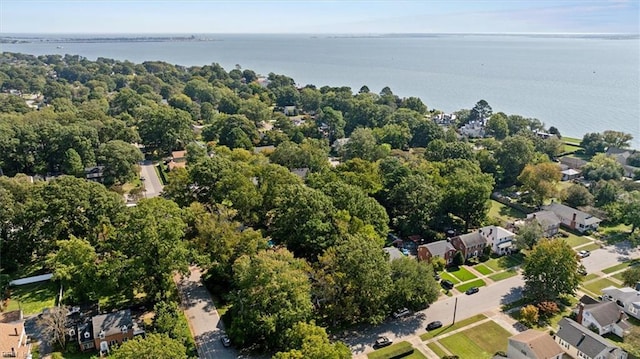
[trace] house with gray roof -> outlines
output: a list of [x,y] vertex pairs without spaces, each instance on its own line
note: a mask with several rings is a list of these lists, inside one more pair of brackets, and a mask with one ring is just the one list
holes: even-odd
[[510,359],[562,359],[564,354],[563,348],[559,346],[549,334],[545,332],[529,329],[525,331],[508,338],[507,357]]
[[451,238],[451,243],[455,249],[461,251],[465,259],[476,257],[481,255],[485,247],[487,247],[488,243],[486,238],[478,232],[474,232],[470,233],[461,235]]
[[624,171],[624,176],[631,178],[634,178],[636,173],[640,171],[640,167],[635,167],[628,164],[628,158],[637,152],[636,150],[625,149],[615,148],[607,148],[606,155],[614,159],[623,167]]
[[603,300],[606,300],[614,302],[625,311],[625,313],[637,319],[640,319],[640,284],[638,284],[635,289],[627,287],[617,288],[612,286],[602,289],[602,294]]
[[514,238],[515,238],[515,234],[508,230],[499,226],[486,226],[478,230],[478,233],[485,239],[487,246],[491,247],[492,250],[495,254],[502,255],[510,254],[513,249],[515,249]]
[[535,212],[527,215],[527,221],[535,220],[539,223],[543,231],[543,237],[550,238],[557,234],[560,228],[561,220],[554,212],[546,210]]
[[392,261],[396,259],[403,258],[404,256],[403,254],[398,248],[394,247],[386,247],[382,249],[388,254],[389,261]]
[[620,307],[611,301],[604,301],[590,304],[579,303],[577,311],[576,321],[585,327],[597,331],[601,335],[613,333],[622,339],[632,326],[627,322],[628,317]]
[[596,230],[602,220],[590,214],[568,206],[555,202],[547,206],[543,207],[544,209],[552,212],[561,219],[561,224],[567,227],[578,231],[582,233],[589,230]]
[[444,259],[446,264],[448,265],[452,263],[456,250],[452,244],[447,240],[438,241],[418,246],[417,255],[419,260],[423,260],[428,262],[432,260],[432,258],[439,257]]
[[128,309],[110,313],[94,316],[91,321],[92,325],[91,329],[94,340],[94,347],[99,351],[101,355],[105,355],[109,353],[111,347],[119,345],[131,339],[136,335],[145,333],[144,331],[137,327],[132,318],[131,311]]
[[566,354],[572,358],[579,359],[628,359],[628,354],[616,345],[574,321],[568,318],[563,318],[559,323],[558,331],[555,336],[555,340],[563,349]]

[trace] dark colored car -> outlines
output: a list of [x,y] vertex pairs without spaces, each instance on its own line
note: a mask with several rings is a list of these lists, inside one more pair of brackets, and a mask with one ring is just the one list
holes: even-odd
[[426,330],[430,331],[433,330],[437,329],[441,327],[442,327],[442,322],[438,321],[434,321],[432,322],[431,322],[427,325]]
[[227,335],[223,335],[220,339],[224,347],[229,347],[231,344],[229,337]]
[[468,289],[465,293],[468,295],[474,294],[479,292],[479,288],[477,287],[472,287]]
[[391,345],[393,342],[386,337],[379,337],[376,341],[373,346],[374,349],[377,349],[385,347]]
[[445,279],[440,282],[442,287],[449,290],[453,289],[454,285],[453,282],[450,281]]

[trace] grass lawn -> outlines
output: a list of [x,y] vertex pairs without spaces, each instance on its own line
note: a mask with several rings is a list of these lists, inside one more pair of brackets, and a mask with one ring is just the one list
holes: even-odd
[[[397,352],[400,353],[412,347],[411,343],[403,341],[384,348],[379,349],[372,352],[367,355],[368,359],[387,358],[389,354]],[[417,350],[414,349],[413,353],[407,356],[403,356],[403,358],[422,359],[426,359],[424,355]]]
[[493,353],[486,352],[463,333],[459,333],[439,340],[439,342],[451,352],[456,355],[461,359],[469,359],[492,358]]
[[509,255],[490,259],[483,264],[496,272],[516,266],[522,264],[524,257],[520,252],[515,254]]
[[494,273],[494,271],[488,267],[482,264],[477,264],[479,265],[474,266],[474,269],[484,275],[489,275],[493,273]]
[[601,290],[604,288],[611,286],[620,287],[617,283],[607,278],[603,278],[587,283],[583,285],[583,288],[587,290],[593,294],[597,296],[601,295]]
[[420,335],[421,340],[425,341],[429,339],[434,338],[442,334],[459,329],[474,323],[488,318],[484,314],[479,314],[474,316],[460,321],[452,325],[446,325],[446,324],[442,327],[438,329],[424,333],[424,334]]
[[622,282],[625,280],[622,278],[623,274],[623,272],[620,272],[616,274],[611,277],[614,278]]
[[598,232],[603,234],[605,237],[622,233],[626,234],[630,231],[631,227],[627,225],[623,224],[612,225],[610,224],[601,224],[598,229]]
[[596,250],[601,248],[601,246],[600,245],[596,243],[592,243],[585,246],[579,247],[578,250],[584,250],[591,251]]
[[441,272],[440,275],[441,279],[445,280],[443,279],[449,280],[455,284],[460,283],[460,280],[456,277],[447,272]]
[[469,359],[482,358],[492,358],[495,352],[500,351],[506,351],[507,342],[507,338],[511,336],[509,332],[493,321],[490,321],[448,337],[439,340],[439,342],[455,355],[462,359],[469,358]]
[[584,278],[584,282],[590,281],[595,279],[598,278],[599,278],[599,276],[593,273],[591,273],[587,275]]
[[564,147],[564,152],[573,152],[578,150],[582,148],[581,147],[576,145],[570,144],[566,144],[565,142]]
[[509,221],[513,221],[513,219],[520,218],[526,218],[526,215],[522,212],[515,209],[507,206],[495,200],[491,200],[491,207],[488,216],[492,218],[497,218],[505,222]]
[[468,289],[472,287],[479,287],[486,286],[486,284],[483,279],[478,279],[461,285],[455,288],[461,292],[465,292]]
[[569,236],[570,237],[564,239],[572,248],[592,242],[591,240],[585,237],[578,236],[574,234],[566,232]]
[[84,352],[84,353],[79,351],[79,348],[77,353],[62,353],[58,352],[56,353],[60,353],[62,358],[67,359],[91,359],[92,357],[96,357],[96,352],[92,351]]
[[563,136],[562,139],[563,142],[568,143],[580,144],[582,140],[582,139],[575,138]]
[[490,279],[494,281],[498,281],[506,279],[514,276],[518,274],[518,272],[514,270],[508,270],[503,272],[502,272],[489,276]]
[[608,268],[602,270],[603,273],[609,274],[626,268],[632,265],[640,264],[640,260],[633,260],[625,262],[624,262]]
[[476,276],[465,268],[463,267],[453,267],[446,269],[448,273],[453,275],[459,279],[462,282],[470,280],[477,278],[477,276]]
[[433,351],[439,358],[443,357],[447,355],[435,342],[434,342],[426,344],[428,345],[426,346]]
[[7,311],[22,309],[25,315],[36,314],[42,312],[43,309],[55,306],[57,294],[59,288],[56,283],[49,281],[42,282],[25,285],[11,287],[11,292]]

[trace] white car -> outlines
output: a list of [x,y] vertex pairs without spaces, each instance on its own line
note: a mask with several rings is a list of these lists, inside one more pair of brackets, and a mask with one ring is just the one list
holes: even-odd
[[589,256],[590,254],[590,252],[586,250],[582,250],[578,252],[578,256],[582,258],[585,258]]

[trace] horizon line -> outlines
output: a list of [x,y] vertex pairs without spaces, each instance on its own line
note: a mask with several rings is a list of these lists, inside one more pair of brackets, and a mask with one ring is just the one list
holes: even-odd
[[7,32],[3,31],[0,35],[0,37],[6,37],[6,35],[36,35],[40,34],[55,35],[125,35],[129,34],[160,35],[176,34],[177,35],[272,35],[371,35],[435,35],[640,35],[640,31],[636,32],[336,32],[332,33],[328,32],[184,32],[180,31],[176,32],[82,32]]

